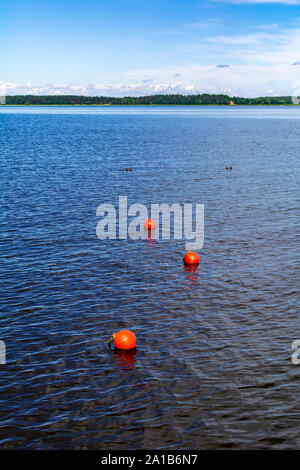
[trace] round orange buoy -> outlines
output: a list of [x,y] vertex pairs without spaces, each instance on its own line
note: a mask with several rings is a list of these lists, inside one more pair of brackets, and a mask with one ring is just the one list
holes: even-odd
[[128,330],[122,330],[117,333],[112,335],[112,337],[109,342],[109,345],[112,341],[114,342],[114,346],[119,349],[128,350],[132,349],[136,347],[136,337],[134,333],[132,331]]
[[184,263],[192,265],[199,264],[199,257],[196,253],[189,251],[188,251],[184,257]]
[[155,221],[151,219],[146,219],[145,223],[144,224],[145,229],[151,230],[155,229],[156,225]]

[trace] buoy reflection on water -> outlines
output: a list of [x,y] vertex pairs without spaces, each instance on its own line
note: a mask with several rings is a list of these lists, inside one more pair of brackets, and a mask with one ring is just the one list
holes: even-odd
[[134,368],[137,360],[136,357],[136,352],[137,352],[136,348],[130,350],[126,350],[114,349],[114,357],[116,360],[118,367],[125,370],[129,370]]
[[197,282],[198,282],[198,275],[199,277],[198,269],[198,265],[184,265],[184,270],[187,274],[186,273],[186,278],[189,283],[193,284]]
[[148,230],[147,237],[146,235],[147,245],[152,246],[154,246],[156,242],[156,240],[155,229],[153,230]]

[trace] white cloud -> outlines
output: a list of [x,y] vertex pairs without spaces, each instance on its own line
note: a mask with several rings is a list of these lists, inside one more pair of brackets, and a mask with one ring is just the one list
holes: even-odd
[[152,32],[156,35],[175,35],[183,33],[181,29],[162,29],[160,30],[156,30]]
[[257,32],[252,34],[240,35],[234,35],[207,37],[201,43],[187,44],[182,44],[178,46],[178,51],[193,54],[199,53],[206,57],[216,61],[225,60],[233,64],[255,64],[266,65],[275,64],[284,66],[289,65],[299,58],[300,40],[300,30],[297,28],[286,29],[282,28],[272,32]]
[[266,29],[266,30],[278,28],[279,24],[275,23],[273,24],[265,24],[258,26],[256,26],[260,29]]
[[[300,68],[291,64],[298,65],[300,45],[300,30],[295,27],[290,29],[278,28],[266,31],[259,30],[252,34],[205,37],[199,44],[182,44],[177,47],[178,59],[176,64],[153,68],[133,70],[125,72],[121,75],[119,83],[94,83],[86,85],[62,83],[54,84],[9,83],[2,84],[2,90],[6,88],[6,94],[52,94],[56,95],[67,94],[77,94],[93,96],[137,96],[163,93],[223,93],[242,96],[259,96],[267,94],[286,95],[292,95],[293,82],[300,79]],[[230,67],[223,66],[230,63]],[[184,52],[181,56],[178,52]]]
[[273,48],[275,42],[280,44],[284,41],[290,39],[284,34],[274,34],[261,32],[259,33],[236,36],[219,36],[208,38],[207,39],[208,42],[216,43],[220,45],[234,45],[241,46],[258,45],[260,44],[267,48],[267,43],[271,43]]
[[27,94],[40,95],[54,95],[73,94],[91,96],[139,96],[155,94],[180,94],[219,93],[242,96],[259,96],[267,94],[278,95],[292,95],[292,83],[299,78],[298,67],[293,67],[290,62],[289,67],[283,67],[279,64],[270,64],[266,66],[257,64],[247,65],[233,65],[223,68],[218,68],[214,65],[208,66],[193,64],[180,68],[176,67],[176,70],[180,70],[180,81],[174,81],[174,72],[173,68],[160,69],[148,71],[154,77],[153,82],[136,81],[120,83],[79,85],[69,84],[51,84],[40,86],[31,84],[9,83],[1,84],[7,95]]
[[155,83],[155,84],[145,81],[135,83],[103,84],[90,84],[86,86],[79,86],[67,84],[50,84],[42,86],[36,86],[29,83],[26,84],[14,83],[9,82],[0,84],[0,88],[6,92],[6,95],[22,95],[26,94],[39,95],[58,95],[73,94],[91,96],[138,96],[156,94],[172,94],[174,93],[187,94],[207,92],[205,88],[191,84],[184,84],[179,82]]

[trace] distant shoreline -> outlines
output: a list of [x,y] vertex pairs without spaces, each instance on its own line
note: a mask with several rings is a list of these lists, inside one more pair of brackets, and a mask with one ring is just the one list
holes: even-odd
[[233,96],[233,97],[223,94],[205,94],[191,95],[172,94],[166,95],[152,95],[135,97],[129,96],[119,97],[97,96],[71,95],[7,95],[1,100],[6,102],[0,106],[103,106],[197,106],[286,106],[290,105],[295,106],[292,100],[292,96],[262,97],[249,98]]
[[5,107],[63,107],[61,106],[68,107],[167,107],[199,107],[203,106],[210,107],[214,107],[227,106],[231,108],[236,107],[270,107],[274,106],[279,107],[297,107],[300,105],[291,103],[285,104],[237,104],[233,105],[219,104],[109,104],[111,105],[103,104],[0,104],[0,108]]

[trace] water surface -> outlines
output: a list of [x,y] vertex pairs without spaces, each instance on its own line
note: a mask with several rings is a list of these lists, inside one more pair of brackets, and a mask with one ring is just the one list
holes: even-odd
[[[6,342],[8,364],[0,366],[0,444],[2,449],[218,449],[227,448],[276,449],[299,448],[299,367],[291,363],[292,341],[300,339],[297,259],[299,255],[299,169],[300,125],[298,108],[264,107],[0,107],[1,171],[1,295],[0,338]],[[205,241],[198,269],[185,269],[182,260],[185,250],[185,240],[99,240],[96,236],[96,207],[105,201],[118,206],[118,195],[126,195],[129,203],[205,203]],[[123,328],[131,328],[139,338],[137,354],[118,353],[108,349],[106,343],[112,333]],[[225,165],[232,165],[232,171],[224,170]],[[133,168],[132,172],[120,171],[127,167]]]

